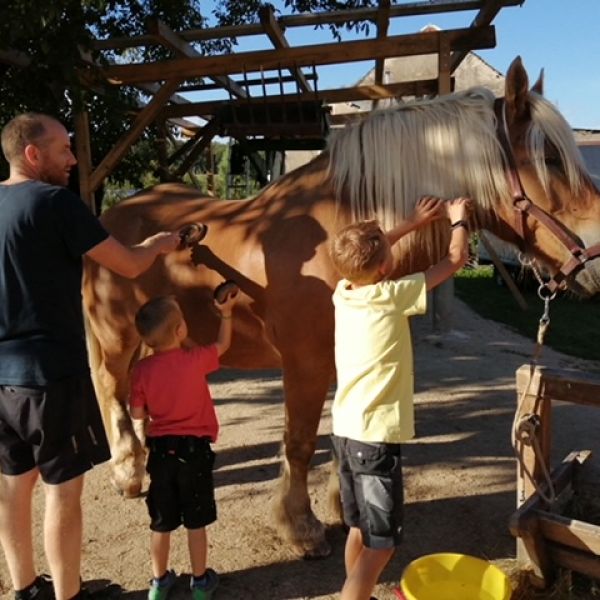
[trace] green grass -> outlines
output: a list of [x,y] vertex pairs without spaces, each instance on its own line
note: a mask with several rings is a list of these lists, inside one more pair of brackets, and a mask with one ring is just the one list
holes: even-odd
[[[494,279],[492,267],[479,267],[475,269],[462,269],[455,278],[456,295],[482,317],[503,323],[523,335],[535,341],[539,320],[543,313],[545,303],[538,297],[536,289],[521,289],[529,308],[523,312],[507,287],[498,285]],[[600,303],[599,299],[585,300],[576,299],[566,294],[559,294],[550,304],[550,323],[545,340],[546,345],[558,351],[575,356],[600,361],[600,345],[597,340],[600,329]]]

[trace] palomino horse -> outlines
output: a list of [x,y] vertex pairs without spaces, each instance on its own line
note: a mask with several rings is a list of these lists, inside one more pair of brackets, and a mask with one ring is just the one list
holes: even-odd
[[[226,201],[198,197],[196,191],[181,185],[159,185],[121,203],[101,216],[106,228],[118,239],[131,245],[159,230],[176,230],[191,222],[208,224],[208,233],[202,244],[164,257],[136,281],[127,281],[90,262],[86,266],[83,295],[90,324],[90,359],[112,446],[114,483],[128,496],[140,493],[144,453],[127,412],[129,366],[140,354],[140,342],[133,325],[135,312],[147,299],[160,294],[176,294],[185,314],[193,341],[202,344],[214,340],[219,321],[212,306],[212,289],[225,279],[235,279],[243,294],[235,309],[233,344],[222,360],[225,365],[241,368],[282,368],[285,399],[285,425],[281,482],[275,511],[282,534],[301,552],[315,557],[329,552],[323,527],[312,512],[307,489],[307,472],[315,447],[316,433],[326,393],[334,378],[332,290],[338,278],[328,256],[328,241],[334,232],[354,218],[378,218],[386,227],[409,214],[420,195],[431,194],[448,198],[466,194],[476,201],[473,227],[484,227],[505,240],[516,243],[543,262],[551,274],[588,296],[600,291],[600,261],[589,262],[583,250],[600,242],[600,196],[586,173],[570,129],[557,110],[542,97],[540,80],[530,92],[527,75],[518,57],[508,71],[504,103],[497,102],[488,90],[478,89],[379,111],[335,135],[327,151],[306,165],[280,178],[250,200]],[[443,255],[448,241],[448,225],[440,221],[403,240],[398,248],[396,276],[426,268]],[[600,253],[597,246],[589,259]]]

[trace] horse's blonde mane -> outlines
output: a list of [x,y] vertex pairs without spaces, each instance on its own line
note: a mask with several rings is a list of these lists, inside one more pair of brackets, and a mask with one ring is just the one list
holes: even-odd
[[[481,209],[492,210],[498,207],[498,202],[512,202],[506,176],[504,153],[497,137],[493,93],[485,88],[474,88],[465,91],[428,100],[420,100],[373,112],[369,116],[334,133],[329,140],[329,168],[337,194],[348,199],[352,217],[357,220],[377,218],[384,227],[388,228],[411,213],[418,199],[424,194],[449,198],[465,194],[474,198]],[[527,136],[530,157],[545,188],[549,188],[549,176],[544,159],[546,142],[558,148],[571,188],[576,191],[581,185],[582,160],[567,123],[554,107],[541,96],[531,93],[532,123]],[[430,246],[433,255],[439,253]]]
[[557,149],[569,186],[574,193],[580,192],[583,185],[582,173],[587,171],[581,154],[577,146],[571,129],[567,122],[552,104],[536,93],[530,92],[530,98],[531,116],[532,122],[528,132],[528,138],[529,154],[547,194],[549,193],[549,175],[546,163],[544,159],[546,144],[549,143]]

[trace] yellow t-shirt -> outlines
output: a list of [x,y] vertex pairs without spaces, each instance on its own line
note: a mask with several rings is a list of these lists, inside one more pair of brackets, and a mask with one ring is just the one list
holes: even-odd
[[384,281],[354,289],[350,288],[347,280],[340,280],[333,295],[335,310],[335,357],[337,377],[337,389],[332,409],[334,435],[367,442],[398,443],[414,437],[413,376],[413,356],[408,317],[426,312],[426,286],[424,274],[418,273],[398,280]]

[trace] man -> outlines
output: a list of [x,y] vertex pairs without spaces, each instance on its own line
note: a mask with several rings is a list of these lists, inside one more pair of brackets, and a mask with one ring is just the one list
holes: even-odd
[[[61,123],[46,115],[27,113],[12,119],[1,132],[2,151],[10,165],[10,177],[0,185],[0,539],[18,600],[81,599],[80,572],[82,537],[81,496],[85,472],[111,456],[91,382],[87,361],[81,299],[82,255],[86,256],[125,277],[134,278],[151,266],[158,255],[174,250],[180,241],[177,233],[159,233],[128,249],[109,235],[81,200],[65,188],[76,160],[71,150],[69,135]],[[45,489],[44,547],[53,583],[35,573],[32,543],[31,513],[33,488],[40,475]]]

